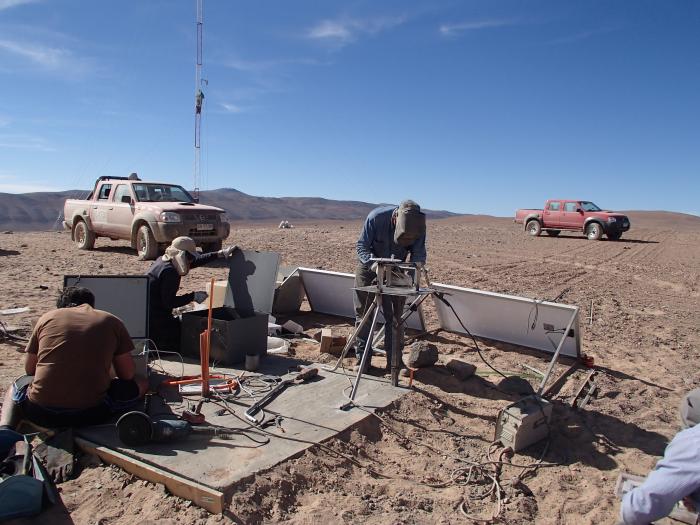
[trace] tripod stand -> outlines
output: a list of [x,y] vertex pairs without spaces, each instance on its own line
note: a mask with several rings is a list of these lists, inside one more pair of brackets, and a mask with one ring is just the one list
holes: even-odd
[[[394,311],[391,319],[385,319],[384,331],[388,328],[393,330],[391,358],[391,381],[393,386],[398,386],[398,381],[402,352],[403,342],[399,337],[399,328],[411,314],[433,290],[420,288],[419,271],[415,263],[404,263],[395,259],[370,259],[377,264],[377,284],[369,286],[355,288],[356,291],[368,293],[373,295],[373,300],[365,312],[359,324],[349,338],[336,365],[328,370],[335,371],[340,365],[350,349],[371,318],[371,324],[357,375],[350,396],[350,401],[340,408],[349,410],[355,397],[363,373],[371,357],[373,337],[383,299],[388,296],[394,298],[405,298],[417,296],[414,300],[409,310],[400,315],[398,311]],[[403,277],[410,277],[411,272],[413,279],[409,283],[404,280],[396,283],[398,273]]]

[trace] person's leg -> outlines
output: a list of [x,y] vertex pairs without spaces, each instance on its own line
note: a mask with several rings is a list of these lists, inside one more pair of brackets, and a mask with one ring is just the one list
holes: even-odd
[[392,320],[393,318],[393,298],[385,294],[382,298],[382,313],[385,321],[384,326],[384,348],[386,355],[386,363],[385,367],[388,372],[391,367],[391,362],[394,345],[394,333]]
[[403,360],[404,332],[405,324],[401,322],[401,317],[403,314],[405,302],[405,297],[392,297],[392,303],[393,312],[392,321],[392,340],[393,344],[392,349],[392,358],[396,360],[399,370],[405,368]]
[[[355,327],[358,327],[373,299],[372,295],[366,292],[360,292],[356,291],[353,295],[353,300],[356,318]],[[358,263],[355,274],[355,287],[362,287],[371,285],[376,278],[376,275],[367,264]],[[361,359],[368,337],[370,326],[369,321],[358,334],[355,341],[355,350],[358,363]]]
[[24,375],[15,380],[7,391],[4,399],[0,416],[0,427],[10,428],[14,429],[25,415],[22,410],[21,406],[23,401],[26,397],[27,390],[32,381],[33,376]]
[[110,410],[111,415],[134,409],[143,397],[148,387],[148,381],[144,378],[136,378],[132,380],[117,379],[112,380],[104,402]]
[[20,417],[18,408],[14,401],[12,388],[8,388],[4,399],[0,416],[0,427],[9,428],[14,429]]

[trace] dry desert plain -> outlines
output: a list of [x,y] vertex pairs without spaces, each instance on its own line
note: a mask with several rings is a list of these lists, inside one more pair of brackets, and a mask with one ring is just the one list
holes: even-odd
[[[502,523],[577,524],[614,523],[618,508],[613,486],[621,469],[645,475],[678,429],[677,407],[683,393],[700,385],[697,358],[700,345],[700,218],[648,212],[631,214],[632,228],[619,242],[587,240],[578,234],[531,238],[509,220],[486,217],[460,217],[430,221],[428,234],[429,268],[434,281],[541,299],[552,299],[567,289],[560,301],[582,308],[581,336],[583,352],[594,357],[600,389],[584,410],[573,411],[568,404],[587,373],[586,369],[572,375],[555,397],[550,441],[541,467],[516,480],[522,469],[506,465],[501,474],[505,496],[500,518]],[[461,510],[488,519],[495,506],[493,497],[478,498],[490,489],[485,480],[464,484],[461,458],[482,461],[492,439],[497,410],[517,398],[498,389],[499,376],[490,375],[467,338],[441,332],[428,338],[440,351],[438,366],[418,371],[414,389],[380,413],[383,421],[373,417],[326,443],[332,449],[357,458],[363,467],[319,447],[239,483],[228,492],[225,515],[212,515],[168,494],[162,487],[137,480],[117,468],[88,462],[78,478],[59,485],[66,511],[54,511],[33,522],[121,524],[146,523],[470,523]],[[2,319],[11,326],[25,326],[52,307],[64,274],[132,274],[145,272],[150,263],[138,261],[126,244],[99,239],[95,251],[81,252],[74,248],[67,233],[49,232],[0,234],[0,308],[30,306],[31,312]],[[283,263],[352,272],[355,264],[354,246],[362,221],[298,223],[293,230],[278,230],[275,223],[234,223],[229,241],[245,248],[280,252]],[[480,341],[487,359],[500,370],[524,374],[523,363],[543,370],[547,355],[495,342]],[[0,380],[5,386],[22,371],[22,347],[5,343],[0,344]],[[477,365],[478,375],[461,383],[447,372],[443,364],[456,357]],[[210,276],[224,278],[224,268],[197,268],[183,282],[183,291],[201,289]],[[544,442],[514,456],[513,463],[526,464],[536,461],[544,450]],[[294,318],[311,334],[321,327],[319,316],[304,313]],[[318,359],[318,346],[296,343],[292,350],[298,358]],[[338,333],[350,333],[349,323],[327,317]],[[435,317],[428,300],[428,323],[435,327]],[[594,304],[592,324],[587,318],[592,300]]]

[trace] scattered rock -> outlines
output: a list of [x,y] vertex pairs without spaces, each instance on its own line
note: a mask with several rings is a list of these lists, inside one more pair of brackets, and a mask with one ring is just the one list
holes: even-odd
[[438,350],[436,345],[423,341],[419,341],[412,344],[410,348],[410,353],[406,364],[411,368],[420,368],[432,366],[438,361]]
[[49,288],[48,286],[44,285],[38,285],[37,288],[43,290],[48,290]]
[[520,395],[529,395],[534,393],[534,390],[531,384],[524,378],[517,376],[510,376],[502,379],[498,384],[499,389],[508,393]]
[[446,366],[449,371],[456,377],[461,380],[465,380],[474,375],[476,371],[476,366],[466,362],[458,360],[453,359],[448,362]]

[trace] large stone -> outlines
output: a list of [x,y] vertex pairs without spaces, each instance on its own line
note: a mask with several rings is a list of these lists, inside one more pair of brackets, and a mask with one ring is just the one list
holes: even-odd
[[449,361],[446,365],[447,369],[456,377],[461,380],[465,380],[474,375],[476,370],[476,366],[472,364],[462,361],[453,359]]
[[438,359],[438,350],[436,346],[426,342],[420,341],[412,344],[410,348],[410,353],[407,362],[408,367],[413,368],[422,368],[434,365]]

